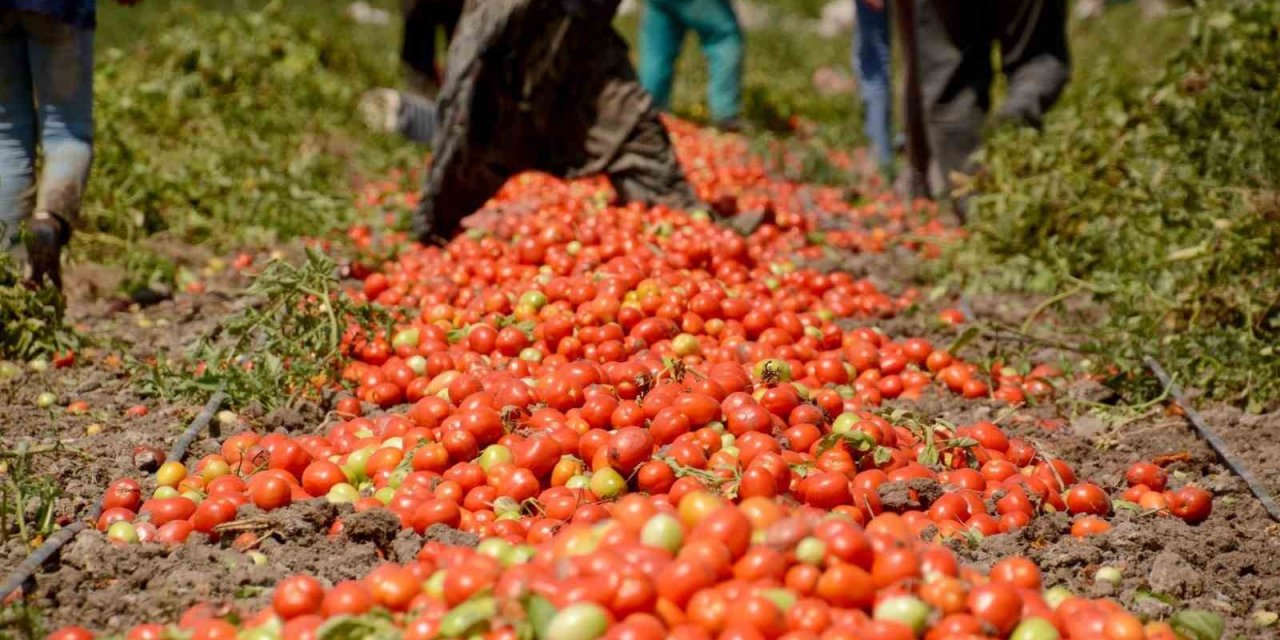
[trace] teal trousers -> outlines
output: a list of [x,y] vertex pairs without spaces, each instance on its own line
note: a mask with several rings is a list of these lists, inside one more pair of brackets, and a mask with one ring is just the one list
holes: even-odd
[[713,121],[724,122],[738,118],[741,110],[741,85],[744,50],[742,32],[730,0],[647,0],[641,20],[639,76],[642,84],[650,93],[659,109],[670,111],[674,70],[686,33],[691,30],[696,34],[709,65],[708,105]]

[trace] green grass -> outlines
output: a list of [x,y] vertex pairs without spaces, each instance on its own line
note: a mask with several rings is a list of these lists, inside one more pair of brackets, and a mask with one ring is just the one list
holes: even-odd
[[[203,0],[199,2],[146,2],[130,9],[103,2],[97,39],[97,157],[84,212],[84,229],[76,253],[93,260],[118,261],[128,254],[131,269],[167,273],[163,262],[136,258],[158,240],[205,245],[215,253],[243,245],[266,246],[300,235],[321,235],[351,220],[350,182],[359,171],[375,175],[390,167],[418,163],[419,150],[390,139],[370,136],[356,119],[354,109],[359,94],[370,87],[396,83],[399,72],[395,27],[361,27],[342,17],[345,1],[309,0],[305,3]],[[146,273],[130,275],[145,283]]]
[[1066,327],[1085,348],[1131,372],[1140,371],[1143,356],[1155,356],[1185,384],[1213,398],[1260,410],[1280,401],[1280,200],[1277,182],[1280,172],[1280,9],[1276,4],[1232,0],[1209,3],[1188,16],[1175,16],[1141,39],[1119,24],[1100,27],[1097,37],[1114,44],[1109,55],[1084,49],[1075,86],[1051,116],[1042,135],[1026,131],[1005,131],[990,143],[985,156],[986,174],[977,181],[972,236],[949,264],[971,288],[1019,291],[1061,298],[1087,296],[1102,310],[1100,319]]

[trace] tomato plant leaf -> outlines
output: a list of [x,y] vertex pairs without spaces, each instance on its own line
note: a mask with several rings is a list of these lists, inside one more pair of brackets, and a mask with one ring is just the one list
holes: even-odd
[[1135,600],[1151,600],[1175,607],[1180,604],[1176,598],[1169,594],[1140,589],[1135,594]]
[[939,454],[935,446],[931,442],[917,455],[917,461],[921,464],[927,466],[933,466],[938,464],[939,460]]
[[373,612],[358,616],[339,616],[326,621],[317,631],[316,636],[318,640],[392,640],[401,636],[389,617],[382,613]]
[[1225,630],[1224,620],[1217,614],[1202,610],[1185,610],[1177,613],[1171,618],[1170,623],[1176,633],[1190,640],[1220,640]]
[[882,446],[877,446],[874,451],[873,456],[873,461],[877,466],[889,463],[892,459],[892,449]]
[[948,346],[947,351],[953,354],[959,353],[957,352],[972,341],[981,333],[978,327],[971,326],[965,330]]
[[1117,499],[1112,501],[1112,507],[1116,510],[1125,510],[1139,512],[1143,511],[1142,507],[1135,503],[1129,501]]
[[819,442],[817,454],[819,456],[843,442],[849,445],[854,451],[865,452],[871,450],[876,444],[873,438],[869,435],[860,431],[851,431],[842,433],[830,433],[823,437]]
[[459,604],[445,614],[440,623],[439,632],[443,637],[463,637],[487,629],[489,622],[497,615],[497,602],[492,596],[481,596]]

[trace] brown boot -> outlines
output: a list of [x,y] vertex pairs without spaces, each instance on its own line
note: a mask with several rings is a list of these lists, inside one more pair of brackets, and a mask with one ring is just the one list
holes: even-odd
[[31,274],[30,281],[36,285],[50,284],[61,291],[62,286],[61,273],[61,253],[69,234],[69,227],[53,213],[41,211],[35,213],[28,224],[26,242]]

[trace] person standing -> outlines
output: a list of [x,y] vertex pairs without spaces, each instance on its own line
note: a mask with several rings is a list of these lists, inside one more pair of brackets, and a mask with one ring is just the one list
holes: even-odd
[[856,21],[853,40],[853,66],[863,107],[864,133],[869,141],[878,168],[886,180],[892,181],[895,171],[892,129],[891,49],[888,4],[891,0],[853,0],[855,7]]
[[[1070,77],[1070,59],[1066,31],[1066,0],[915,0],[920,74],[928,143],[935,167],[933,181],[941,187],[948,184],[953,174],[971,174],[976,166],[973,156],[981,144],[991,102],[990,90],[994,77],[991,52],[992,44],[999,44],[1001,67],[1009,87],[994,124],[1040,127],[1046,113],[1060,96]],[[965,216],[965,198],[956,200],[958,214]],[[936,188],[935,193],[946,193],[946,188]]]
[[[61,254],[79,214],[93,156],[93,35],[96,24],[95,0],[0,0],[0,251],[17,249],[20,224],[26,219],[26,248],[30,282],[61,288]],[[40,176],[36,176],[37,150],[43,154]],[[137,0],[117,0],[124,5],[136,4]]]
[[639,37],[640,58],[639,73],[641,83],[652,96],[658,109],[670,111],[675,67],[687,30],[696,33],[709,66],[708,104],[713,124],[721,129],[736,130],[741,128],[741,89],[744,49],[742,30],[730,0],[648,0],[642,13]]

